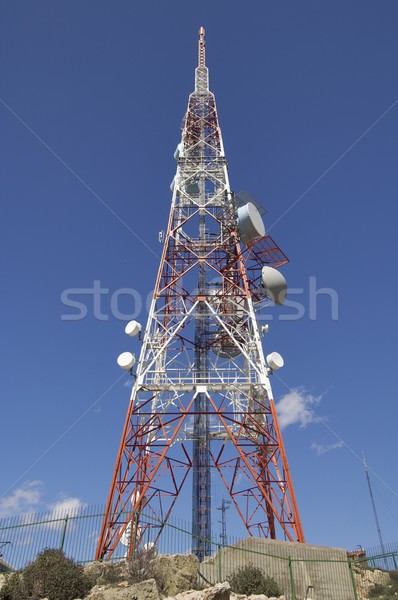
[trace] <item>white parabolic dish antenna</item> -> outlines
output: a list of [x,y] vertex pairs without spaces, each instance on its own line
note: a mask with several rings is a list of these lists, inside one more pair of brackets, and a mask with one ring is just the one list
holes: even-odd
[[129,321],[125,327],[125,333],[130,336],[134,337],[135,336],[141,331],[142,327],[140,323],[134,320],[130,321]]
[[282,356],[277,352],[273,352],[269,354],[268,354],[266,358],[268,366],[273,370],[277,370],[283,367],[284,365],[284,360]]
[[238,217],[237,222],[241,239],[244,244],[248,244],[252,240],[265,235],[265,228],[263,220],[259,211],[253,203],[249,202],[243,206],[239,207],[237,213]]
[[134,365],[136,361],[134,356],[132,353],[128,352],[123,352],[118,356],[117,360],[118,366],[124,370],[125,370],[129,371]]
[[287,283],[283,275],[277,270],[273,268],[265,265],[262,269],[262,280],[266,294],[275,304],[279,305],[283,305],[285,301],[287,293]]

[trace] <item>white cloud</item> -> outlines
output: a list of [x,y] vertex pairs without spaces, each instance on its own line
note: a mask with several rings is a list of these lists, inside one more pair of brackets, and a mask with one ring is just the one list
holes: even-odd
[[42,499],[42,481],[31,481],[23,484],[21,487],[17,488],[7,496],[0,498],[0,518],[2,518],[29,512],[36,509]]
[[344,447],[344,443],[343,441],[339,441],[331,444],[326,444],[326,445],[315,442],[311,445],[311,449],[315,450],[318,456],[322,455],[331,451]]
[[306,392],[305,390],[296,388],[283,396],[276,405],[279,421],[281,428],[284,428],[290,425],[297,424],[303,427],[311,423],[318,422],[319,418],[312,408],[317,406],[321,400],[321,396],[314,396]]
[[51,505],[50,506],[51,512],[49,518],[50,523],[47,523],[47,527],[54,529],[62,529],[64,526],[65,519],[68,515],[68,517],[76,517],[80,510],[88,506],[78,498],[74,497],[67,497]]
[[0,498],[0,518],[5,518],[13,516],[29,515],[29,519],[35,520],[35,513],[39,510],[43,511],[47,509],[49,512],[48,517],[51,522],[46,525],[53,530],[63,528],[66,515],[72,517],[78,515],[80,510],[86,507],[86,504],[76,497],[64,497],[58,501],[49,505],[44,502],[43,497],[43,482],[39,481],[29,481],[15,489],[7,496]]
[[63,515],[68,513],[75,514],[81,509],[86,507],[87,505],[78,498],[76,497],[67,497],[55,503],[50,506],[53,514]]

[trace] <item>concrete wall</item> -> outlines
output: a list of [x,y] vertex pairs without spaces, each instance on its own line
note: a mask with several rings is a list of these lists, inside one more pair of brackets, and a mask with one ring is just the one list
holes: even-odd
[[13,570],[13,568],[5,561],[0,557],[0,573],[8,572]]
[[200,573],[209,581],[213,583],[222,580],[228,580],[228,576],[241,567],[248,564],[252,564],[274,578],[287,599],[292,599],[292,577],[295,590],[296,600],[310,599],[315,600],[354,600],[355,596],[345,550],[311,545],[256,538],[248,538],[234,545],[223,549],[217,554],[200,564]]

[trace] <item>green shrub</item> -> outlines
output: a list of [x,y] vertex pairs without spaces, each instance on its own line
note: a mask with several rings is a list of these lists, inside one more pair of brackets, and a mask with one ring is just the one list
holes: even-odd
[[155,579],[159,592],[162,593],[165,589],[167,583],[159,565],[156,561],[157,551],[156,547],[154,546],[147,548],[137,549],[132,557],[128,558],[126,562],[127,576],[131,583],[138,583],[151,578]]
[[237,570],[228,578],[232,591],[238,594],[250,595],[255,594],[263,594],[269,597],[272,596],[277,597],[281,595],[281,593],[276,582],[273,578],[264,575],[264,574],[260,569],[250,564]]
[[91,588],[91,582],[85,574],[83,568],[72,560],[66,557],[61,550],[46,549],[35,558],[21,573],[12,575],[0,591],[0,600],[38,600],[45,597],[51,600],[73,600],[85,596]]
[[385,591],[385,586],[379,584],[375,584],[372,588],[370,588],[368,592],[369,598],[375,598],[384,595]]
[[398,571],[389,571],[390,578],[391,580],[394,584],[398,584]]
[[14,573],[7,576],[3,585],[0,591],[0,600],[23,600],[26,596],[24,594],[22,576],[18,573]]
[[368,592],[369,598],[377,598],[383,600],[396,599],[398,594],[398,572],[396,571],[389,572],[390,579],[390,583],[385,585],[381,584],[375,584]]

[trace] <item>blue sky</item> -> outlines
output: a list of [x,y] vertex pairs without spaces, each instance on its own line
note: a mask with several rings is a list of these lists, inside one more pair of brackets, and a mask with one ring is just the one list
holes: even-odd
[[[169,185],[175,170],[173,155],[189,93],[193,90],[197,29],[205,25],[211,90],[215,91],[233,190],[245,189],[268,208],[266,227],[291,260],[284,273],[305,311],[299,320],[293,307],[274,308],[264,350],[280,350],[287,364],[272,381],[306,536],[310,543],[354,548],[378,543],[360,454],[367,454],[384,541],[398,541],[398,488],[395,445],[398,414],[396,388],[397,283],[394,277],[397,251],[398,121],[397,36],[398,4],[393,1],[257,1],[147,2],[42,1],[1,2],[0,36],[1,200],[1,440],[0,517],[19,511],[105,503],[129,396],[128,381],[116,367],[116,356],[132,346],[123,331],[129,312],[145,323],[145,309],[138,305],[154,285],[160,249],[158,231],[165,228],[171,199]],[[88,306],[85,319],[71,320],[78,310],[62,303],[66,290],[83,289],[72,297]],[[100,305],[93,307],[92,286],[101,286]],[[334,291],[315,297],[321,287]]]

